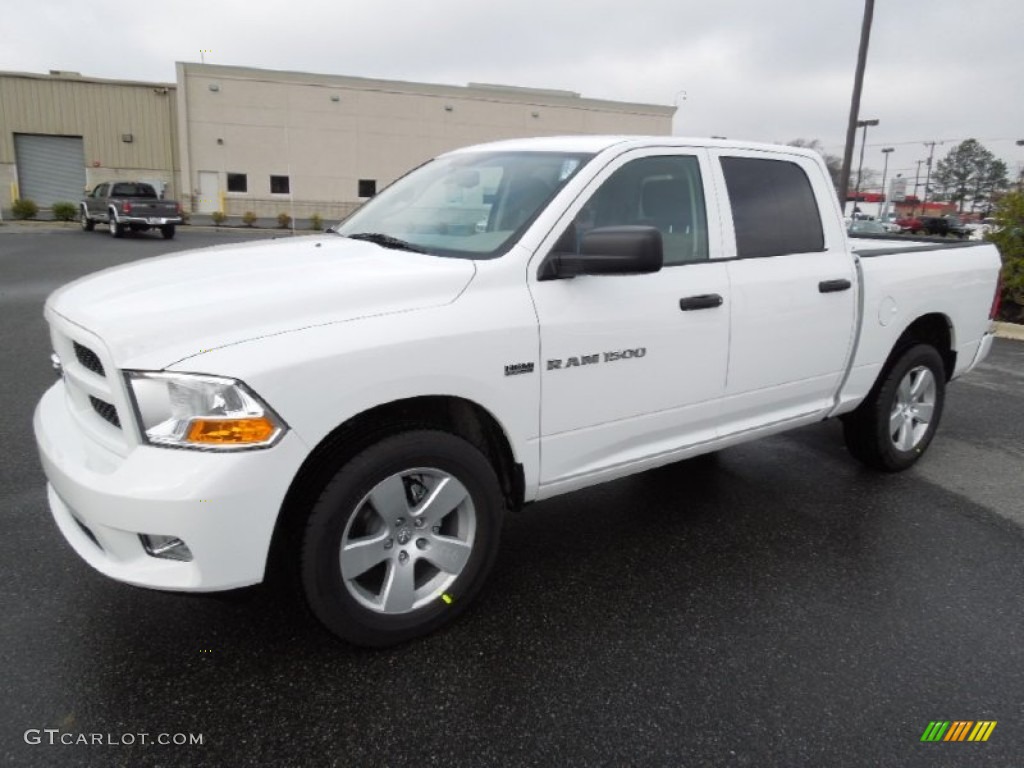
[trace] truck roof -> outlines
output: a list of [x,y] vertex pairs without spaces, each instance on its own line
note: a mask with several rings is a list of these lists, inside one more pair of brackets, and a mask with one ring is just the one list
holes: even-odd
[[794,146],[702,137],[614,135],[568,135],[504,140],[461,148],[448,154],[484,151],[522,151],[599,153],[616,145],[623,150],[649,147],[705,147],[729,149],[778,152],[815,158],[821,157],[813,150]]

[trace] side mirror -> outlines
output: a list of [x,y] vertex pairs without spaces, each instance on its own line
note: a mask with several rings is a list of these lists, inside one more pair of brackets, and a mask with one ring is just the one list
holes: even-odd
[[663,246],[661,233],[657,228],[648,226],[619,226],[592,229],[583,235],[579,253],[564,252],[558,246],[564,246],[564,235],[543,264],[538,275],[538,280],[549,280],[569,278],[581,275],[645,274],[660,271],[663,265]]

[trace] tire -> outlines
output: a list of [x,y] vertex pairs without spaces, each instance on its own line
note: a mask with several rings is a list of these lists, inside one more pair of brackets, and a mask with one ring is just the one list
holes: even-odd
[[907,348],[896,357],[859,408],[843,419],[845,443],[851,454],[869,467],[888,472],[903,471],[917,462],[927,449],[935,434],[943,412],[946,378],[943,360],[933,346],[917,344]]
[[499,481],[491,464],[475,446],[452,434],[431,429],[400,433],[374,444],[341,467],[312,508],[302,538],[300,562],[302,589],[313,614],[335,635],[353,644],[370,647],[389,647],[431,632],[454,620],[478,594],[496,558],[504,507]]
[[112,211],[109,215],[108,225],[111,236],[115,238],[122,238],[125,230],[125,226],[119,223],[116,218],[115,214]]
[[163,239],[168,240],[173,239],[175,235],[175,225],[169,224],[170,225],[165,225],[160,228]]
[[89,217],[86,208],[82,207],[80,210],[80,222],[82,230],[86,232],[93,232],[96,223]]

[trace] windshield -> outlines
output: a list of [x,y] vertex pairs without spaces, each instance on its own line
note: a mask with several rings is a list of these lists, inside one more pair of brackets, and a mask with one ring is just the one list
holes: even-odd
[[479,259],[500,255],[536,217],[545,205],[592,156],[588,154],[547,152],[483,152],[452,155],[429,162],[394,183],[332,230],[348,237],[357,236],[388,247],[398,247],[404,243],[413,249],[440,255]]

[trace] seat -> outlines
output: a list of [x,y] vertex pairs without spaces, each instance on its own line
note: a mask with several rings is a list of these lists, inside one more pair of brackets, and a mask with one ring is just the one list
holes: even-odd
[[690,234],[692,225],[688,203],[689,193],[685,180],[671,178],[649,180],[643,185],[641,198],[642,212],[642,222],[656,227],[664,234]]
[[509,193],[503,208],[498,227],[499,230],[516,230],[528,219],[535,214],[542,204],[552,194],[552,187],[543,180],[533,177],[528,177],[515,184]]

